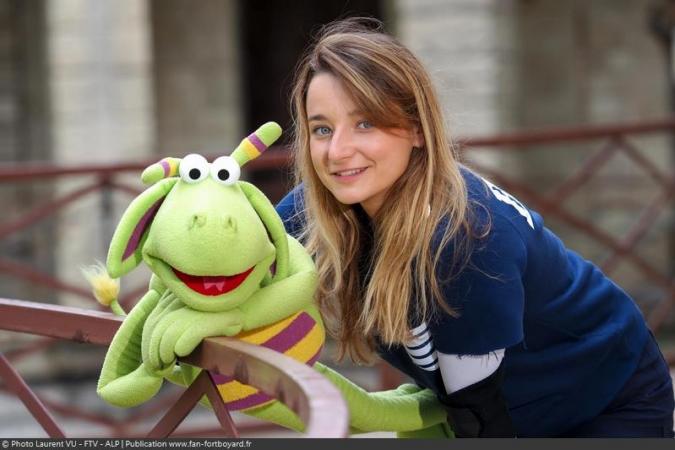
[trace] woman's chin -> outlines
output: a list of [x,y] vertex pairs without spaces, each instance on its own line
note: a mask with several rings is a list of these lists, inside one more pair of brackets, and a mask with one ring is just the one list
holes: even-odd
[[363,200],[363,198],[359,196],[342,196],[334,195],[337,201],[342,204],[345,205],[351,206],[352,205],[360,204]]

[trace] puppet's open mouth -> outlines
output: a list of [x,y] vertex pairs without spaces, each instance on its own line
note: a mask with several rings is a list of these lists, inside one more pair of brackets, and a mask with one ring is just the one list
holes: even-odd
[[203,295],[210,296],[216,296],[224,294],[237,288],[253,270],[254,266],[244,272],[230,276],[195,276],[184,273],[174,268],[172,268],[176,276],[186,285],[191,289]]

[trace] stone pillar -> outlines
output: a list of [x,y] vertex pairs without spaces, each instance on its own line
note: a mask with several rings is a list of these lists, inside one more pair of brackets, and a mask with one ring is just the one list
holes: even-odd
[[513,37],[513,2],[500,0],[397,0],[396,5],[397,31],[400,38],[425,64],[434,78],[454,135],[462,136],[495,133],[509,128],[512,124],[510,116],[503,113],[512,101],[514,91],[512,81],[515,65],[509,56],[515,52]]
[[[51,102],[53,119],[52,136],[54,162],[64,164],[111,162],[149,158],[154,150],[154,105],[152,89],[151,35],[149,25],[147,0],[55,0],[46,3]],[[93,263],[94,257],[104,261],[110,237],[109,230],[102,229],[101,196],[96,194],[63,209],[59,217],[58,228],[59,239],[55,242],[57,277],[86,287],[78,268],[83,265]],[[77,179],[60,182],[57,193],[68,192],[92,180]],[[62,303],[82,303],[79,299],[64,294]],[[120,207],[129,203],[129,198],[125,195],[121,200]],[[111,215],[119,218],[119,211]]]
[[[398,0],[395,5],[396,27],[399,37],[425,64],[432,76],[442,102],[452,138],[492,134],[513,128],[514,122],[513,110],[516,91],[514,81],[517,67],[513,56],[516,52],[514,34],[514,1],[508,0]],[[483,164],[504,167],[509,159],[496,152],[487,153],[483,152],[471,155]]]
[[[45,49],[44,2],[37,0],[0,0],[0,161],[6,164],[20,163],[39,160],[49,160],[51,152],[49,137],[49,100],[48,96]],[[47,273],[52,270],[54,230],[49,221],[43,221],[0,239],[0,254],[14,261]],[[31,183],[23,181],[0,184],[0,202],[3,206],[3,217],[0,222],[7,223],[27,213],[37,205],[49,201],[52,190],[51,183],[38,180]],[[0,295],[8,298],[37,299],[49,298],[50,291],[31,282],[6,273],[0,273]]]
[[[245,134],[242,102],[241,65],[239,52],[240,44],[238,3],[233,1],[209,0],[153,0],[151,4],[155,62],[154,73],[154,86],[157,103],[157,121],[158,151],[163,155],[181,156],[190,153],[230,153]],[[255,27],[255,23],[243,25]]]

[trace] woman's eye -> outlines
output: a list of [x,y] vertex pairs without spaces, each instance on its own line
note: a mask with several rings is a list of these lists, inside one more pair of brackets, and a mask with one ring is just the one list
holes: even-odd
[[369,129],[373,127],[372,123],[370,121],[364,120],[365,121],[360,121],[357,126],[358,128],[365,129]]
[[325,126],[318,126],[313,129],[314,134],[318,135],[319,136],[324,136],[330,134],[331,129]]

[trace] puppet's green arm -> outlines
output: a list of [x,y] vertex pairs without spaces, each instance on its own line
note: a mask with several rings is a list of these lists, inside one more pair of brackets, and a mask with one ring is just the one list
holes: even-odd
[[421,430],[446,422],[446,411],[438,401],[434,393],[427,389],[420,390],[415,387],[415,393],[405,385],[395,390],[369,393],[338,373],[320,363],[316,363],[314,368],[326,377],[339,389],[348,405],[350,413],[350,424],[353,432],[392,431],[403,432]]
[[[313,302],[313,294],[317,285],[318,279],[313,262],[302,245],[292,237],[288,235],[289,255],[289,275],[285,278],[261,288],[256,292],[240,307],[244,319],[243,330],[249,330],[273,323],[307,308]],[[284,301],[279,301],[282,297]]]
[[[340,391],[347,403],[350,416],[350,432],[353,434],[378,431],[387,431],[398,432],[400,437],[431,438],[440,438],[453,437],[446,423],[446,412],[431,390],[409,385],[404,385],[395,390],[369,393],[338,373],[317,362],[313,367],[332,382]],[[265,406],[243,411],[248,414],[260,419],[272,422],[290,429],[302,432],[305,426],[289,408],[279,401]]]

